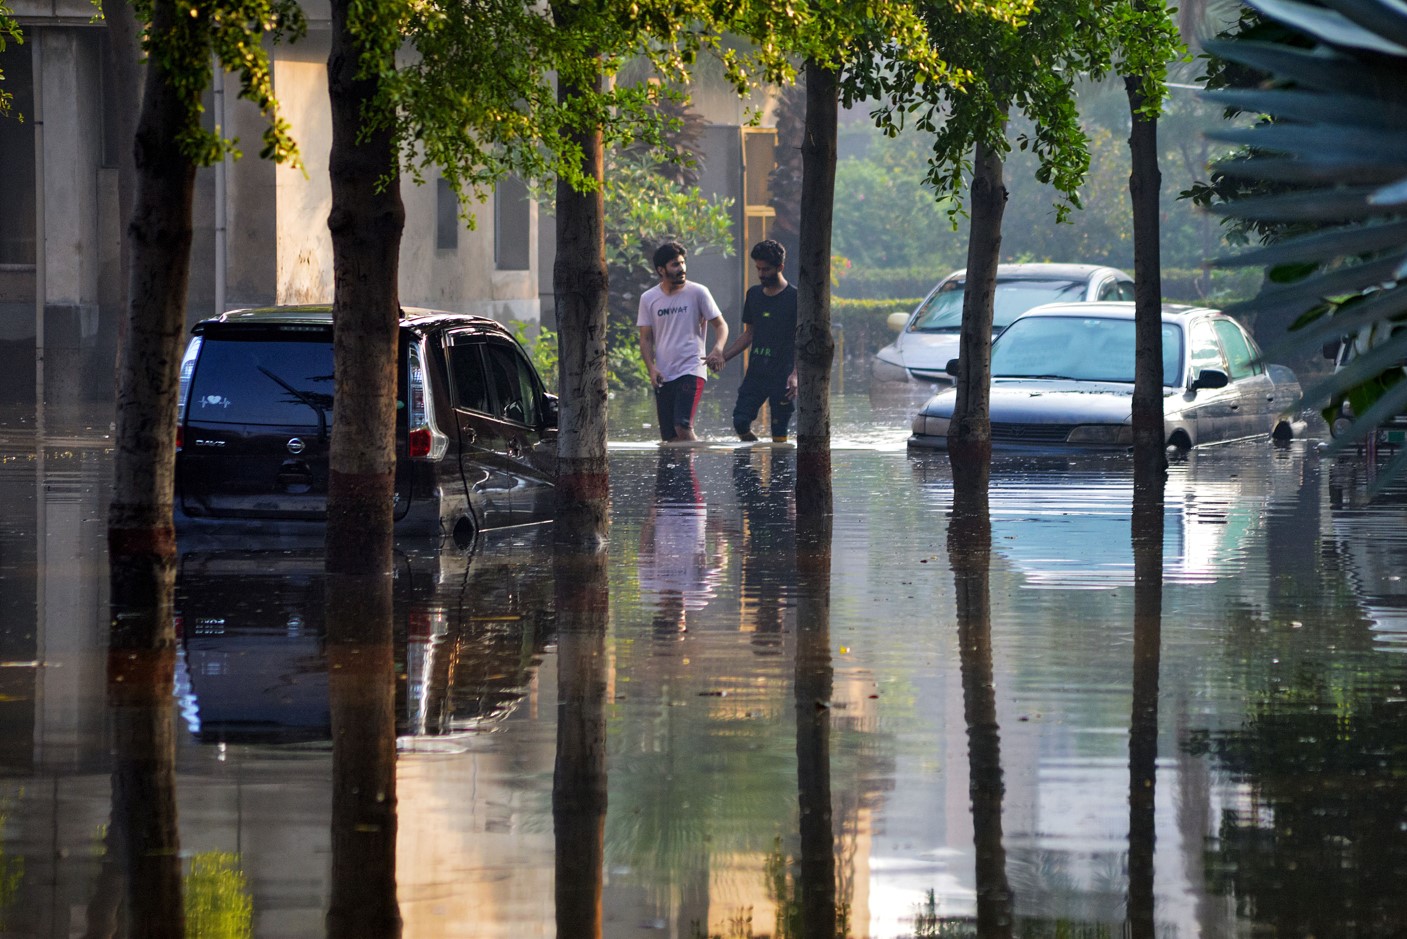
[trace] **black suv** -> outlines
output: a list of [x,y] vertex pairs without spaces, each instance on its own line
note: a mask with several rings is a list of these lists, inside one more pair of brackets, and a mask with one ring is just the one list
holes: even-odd
[[[196,324],[181,367],[175,513],[179,531],[253,526],[263,531],[289,523],[297,530],[325,520],[330,435],[334,418],[332,317],[330,305],[232,311]],[[545,391],[538,373],[514,337],[499,322],[475,316],[405,309],[400,324],[395,502],[396,535],[449,537],[461,545],[470,545],[480,530],[547,521],[552,513],[557,427],[557,398]]]

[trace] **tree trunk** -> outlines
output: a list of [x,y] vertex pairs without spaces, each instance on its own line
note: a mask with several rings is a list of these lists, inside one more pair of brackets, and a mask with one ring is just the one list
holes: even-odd
[[806,66],[806,125],[802,148],[803,178],[801,202],[796,359],[798,396],[796,504],[798,523],[833,513],[831,466],[829,385],[834,352],[830,310],[831,246],[837,142],[839,73],[809,60]]
[[329,939],[393,939],[402,933],[396,888],[396,848],[398,824],[396,786],[396,673],[393,640],[392,578],[388,572],[365,575],[329,575],[325,605],[329,664],[328,689],[332,736],[331,886],[325,930]]
[[[172,514],[178,388],[189,274],[195,164],[182,150],[179,142],[191,112],[188,96],[200,94],[170,75],[158,58],[147,70],[143,104],[134,142],[134,163],[137,185],[134,208],[128,232],[131,250],[131,280],[128,290],[128,328],[117,392],[117,445],[112,499],[109,510],[109,546],[112,559],[163,558],[170,564],[176,555]],[[204,20],[183,15],[170,0],[159,0],[152,9],[152,32],[175,35],[190,45],[205,48],[209,40]]]
[[950,463],[989,464],[991,451],[990,404],[990,362],[996,277],[1002,237],[1002,222],[1008,194],[1004,184],[1002,156],[997,149],[979,141],[975,149],[973,179],[970,197],[969,249],[959,352],[959,373],[956,379],[956,399],[948,439]]
[[554,557],[555,600],[558,622],[558,731],[552,795],[556,857],[555,899],[558,935],[600,939],[603,925],[604,843],[607,813],[607,749],[608,655],[606,647],[610,610],[606,553],[595,550],[573,551],[563,546]]
[[[598,183],[592,192],[578,192],[559,179],[556,191],[556,257],[554,272],[559,348],[559,406],[558,465],[555,540],[564,546],[593,547],[605,542],[609,531],[609,469],[607,461],[607,311],[609,295],[605,250],[604,207],[604,157],[601,128],[595,127],[574,132],[571,139],[581,148],[583,172]],[[599,92],[600,78],[595,88],[578,88],[564,83],[559,89],[559,100],[565,104],[582,94]],[[569,29],[574,12],[553,6],[560,25]]]
[[332,141],[329,170],[333,206],[328,219],[333,244],[335,417],[330,448],[325,565],[329,573],[382,574],[390,570],[395,462],[396,364],[399,311],[398,262],[404,217],[397,173],[397,154],[390,128],[377,128],[362,136],[366,115],[374,105],[380,81],[375,77],[356,77],[362,62],[362,45],[348,27],[353,8],[351,0],[333,0],[331,5],[332,41],[327,67],[332,120]]
[[800,848],[799,873],[796,883],[802,938],[833,939],[838,933],[837,877],[831,779],[830,718],[833,693],[833,668],[830,650],[830,582],[832,555],[832,534],[828,519],[798,536],[796,609],[797,639],[794,683]]
[[990,585],[991,545],[988,463],[953,463],[954,498],[946,545],[954,578],[962,686],[969,747],[969,786],[974,829],[977,935],[1002,939],[1013,936],[1013,896],[1006,869],[1002,816],[1004,784],[992,654]]
[[1130,191],[1133,217],[1136,338],[1135,378],[1132,402],[1132,425],[1135,463],[1163,470],[1167,466],[1163,419],[1160,238],[1159,227],[1159,195],[1161,182],[1157,145],[1157,119],[1140,113],[1145,100],[1142,78],[1128,76],[1124,79],[1132,117],[1132,128],[1129,140],[1131,155]]
[[182,873],[176,793],[174,683],[176,648],[173,622],[174,567],[162,557],[117,557],[112,560],[110,575],[111,628],[107,670],[107,702],[112,738],[112,844],[122,879],[121,918],[126,922],[122,935],[177,939],[185,935]]
[[1135,939],[1153,939],[1156,933],[1154,880],[1156,763],[1158,752],[1158,703],[1160,659],[1165,503],[1165,474],[1162,467],[1136,464],[1134,494],[1131,517],[1131,531],[1134,556],[1134,622],[1132,704],[1129,744],[1129,801],[1130,809],[1128,858],[1127,935]]

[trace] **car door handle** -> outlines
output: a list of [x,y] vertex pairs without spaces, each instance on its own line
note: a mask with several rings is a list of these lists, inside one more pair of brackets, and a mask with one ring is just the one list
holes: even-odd
[[465,442],[469,444],[475,443],[477,439],[477,432],[471,427],[463,427],[461,430],[461,434]]
[[1234,411],[1239,410],[1239,404],[1231,403],[1229,406],[1230,410]]
[[508,442],[507,452],[510,456],[516,459],[521,458],[524,452],[521,441],[514,439]]

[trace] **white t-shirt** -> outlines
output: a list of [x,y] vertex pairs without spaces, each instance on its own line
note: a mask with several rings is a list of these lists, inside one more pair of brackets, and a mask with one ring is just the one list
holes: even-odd
[[701,284],[687,282],[674,294],[666,294],[658,284],[645,292],[640,299],[637,326],[651,326],[653,331],[656,365],[666,382],[686,375],[707,378],[707,368],[704,361],[706,322],[723,316],[709,290]]

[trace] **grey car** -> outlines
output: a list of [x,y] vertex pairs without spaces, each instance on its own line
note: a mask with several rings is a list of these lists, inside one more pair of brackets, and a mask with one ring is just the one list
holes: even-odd
[[[952,380],[946,371],[946,363],[959,354],[959,335],[967,277],[965,270],[959,270],[942,279],[906,319],[899,313],[890,318],[899,336],[877,352],[872,364],[873,377],[880,382],[917,382],[951,384]],[[993,336],[999,335],[1014,319],[1035,306],[1055,302],[1133,301],[1133,279],[1122,271],[1108,267],[1084,264],[1023,263],[998,266],[994,309]]]
[[[1122,449],[1132,445],[1131,407],[1134,376],[1135,322],[1132,302],[1044,305],[1015,320],[993,345],[990,417],[993,449]],[[1297,417],[1301,388],[1291,369],[1265,363],[1254,340],[1235,320],[1213,309],[1165,304],[1162,315],[1164,435],[1168,446],[1182,449],[1248,438],[1289,439],[1304,432],[1305,423]],[[956,391],[949,389],[936,394],[916,413],[909,442],[911,447],[946,448]]]

